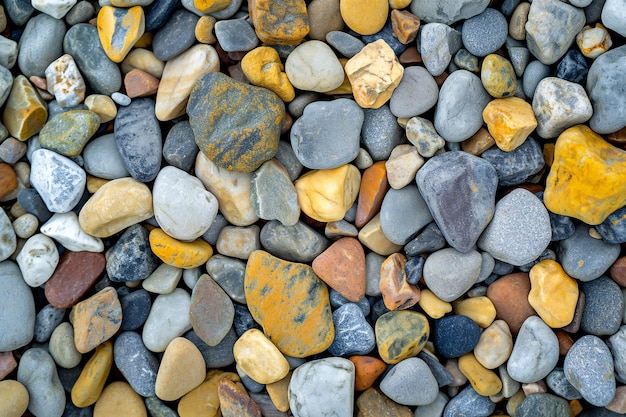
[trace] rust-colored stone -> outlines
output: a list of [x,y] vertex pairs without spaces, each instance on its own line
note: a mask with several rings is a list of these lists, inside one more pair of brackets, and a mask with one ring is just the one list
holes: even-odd
[[371,387],[379,376],[383,374],[387,368],[387,365],[380,359],[370,356],[364,356],[356,355],[349,358],[348,359],[355,364],[355,391],[364,391]]
[[133,98],[150,96],[156,94],[159,86],[159,80],[148,73],[139,69],[133,69],[124,77],[124,84],[128,97]]
[[420,18],[409,12],[410,11],[393,9],[391,13],[391,25],[394,34],[402,44],[407,44],[415,40],[420,27]]
[[508,324],[511,331],[516,336],[521,326],[526,319],[536,313],[528,301],[528,295],[530,291],[530,279],[527,273],[520,272],[503,276],[488,286],[487,297],[491,300],[495,307],[497,313],[496,318],[504,320]]
[[416,47],[408,47],[399,57],[399,62],[404,65],[411,64],[418,64],[423,62],[421,56]]
[[233,382],[224,378],[219,381],[218,388],[218,395],[220,402],[220,409],[223,417],[263,417],[259,407],[250,397],[245,391],[240,388]]
[[17,367],[17,362],[14,357],[12,352],[0,352],[0,381],[4,379],[8,375]]
[[610,277],[621,287],[626,287],[626,256],[618,258],[610,268],[609,271]]
[[380,275],[379,288],[382,294],[385,306],[390,310],[397,310],[408,309],[420,301],[420,289],[416,286],[408,283],[405,268],[408,259],[401,253],[393,253],[382,263]]
[[555,332],[558,340],[559,348],[559,355],[565,356],[568,352],[572,346],[574,342],[572,337],[568,333],[561,329],[557,329]]
[[387,178],[386,161],[380,161],[375,163],[364,171],[362,177],[360,187],[355,220],[355,226],[359,228],[363,227],[368,222],[379,212],[383,199],[389,187]]
[[361,244],[357,239],[350,237],[344,237],[335,242],[315,259],[312,264],[313,271],[327,284],[338,292],[347,299],[353,302],[358,302],[365,296],[366,282],[365,253]]
[[0,199],[1,199],[8,195],[16,189],[18,185],[17,176],[15,172],[11,166],[5,163],[0,163]]
[[53,275],[47,282],[45,286],[45,295],[50,304],[59,309],[66,309],[71,307],[77,303],[92,287],[102,275],[106,266],[106,261],[103,253],[85,252],[74,252],[66,250],[61,257],[58,265]]

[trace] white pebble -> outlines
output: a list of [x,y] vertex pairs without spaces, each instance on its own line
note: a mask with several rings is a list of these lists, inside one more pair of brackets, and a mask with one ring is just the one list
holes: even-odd
[[20,216],[13,221],[13,228],[16,234],[19,238],[28,239],[36,233],[39,223],[37,217],[29,213],[27,213]]

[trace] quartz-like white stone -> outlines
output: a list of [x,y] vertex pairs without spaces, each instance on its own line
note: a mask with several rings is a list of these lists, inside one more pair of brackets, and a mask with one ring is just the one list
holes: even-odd
[[151,275],[142,282],[142,287],[147,291],[158,294],[166,294],[170,293],[175,289],[183,274],[183,270],[166,264],[161,264]]
[[77,2],[77,0],[31,0],[32,7],[56,19],[62,19],[70,10]]
[[191,297],[184,289],[178,288],[170,293],[157,296],[152,306],[143,328],[142,339],[146,348],[153,352],[164,352],[170,342],[175,338],[180,336],[191,329],[191,325],[189,311],[191,304]]
[[54,95],[57,102],[61,107],[73,107],[83,102],[85,95],[86,87],[82,76],[72,56],[67,53],[51,63],[45,70],[48,92]]
[[11,222],[4,210],[0,210],[0,261],[3,261],[8,258],[13,254],[16,249],[17,240],[16,239],[16,235]]
[[54,239],[67,249],[76,252],[82,251],[95,252],[102,252],[104,249],[104,245],[101,239],[88,234],[80,226],[77,215],[73,212],[55,213],[40,229],[41,233]]
[[32,287],[39,287],[49,280],[53,274],[59,262],[59,253],[53,240],[42,234],[36,234],[28,239],[17,256],[16,260],[22,272],[25,282]]

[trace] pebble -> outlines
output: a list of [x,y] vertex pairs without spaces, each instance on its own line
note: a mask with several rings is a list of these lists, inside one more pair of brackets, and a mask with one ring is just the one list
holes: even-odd
[[584,399],[595,406],[602,407],[610,403],[615,395],[616,384],[614,376],[614,370],[613,361],[610,350],[604,342],[596,336],[592,335],[586,335],[576,341],[565,357],[564,366],[565,375],[567,379],[581,394]]
[[244,304],[246,303],[244,291],[244,285],[245,263],[237,259],[231,258],[218,254],[210,258],[206,265],[207,272],[219,285],[228,295],[234,301]]
[[260,384],[271,384],[279,381],[286,377],[289,371],[289,364],[283,355],[273,343],[257,329],[251,329],[240,336],[234,346],[234,355],[238,366],[251,378],[256,382]]
[[82,359],[82,354],[78,352],[74,344],[74,333],[72,325],[67,322],[63,322],[55,328],[50,337],[49,346],[49,352],[57,365],[63,368],[70,369],[79,365]]
[[356,355],[348,357],[355,367],[355,391],[365,391],[370,389],[379,376],[383,374],[387,368],[387,365],[379,359],[372,356],[364,356]]
[[570,414],[570,408],[568,403],[564,399],[548,393],[537,393],[528,396],[515,408],[515,415],[518,417],[533,416],[537,414],[547,416],[566,416]]
[[557,66],[557,70],[555,74],[557,77],[569,81],[582,84],[588,74],[589,68],[585,58],[580,51],[574,49],[567,52]]
[[[349,416],[353,414],[354,400],[354,364],[347,359],[334,357],[310,361],[295,369],[289,385],[289,399],[290,407],[295,417],[303,417],[315,415],[326,415]],[[334,392],[332,396],[323,395],[326,392]]]
[[590,58],[596,58],[600,55],[608,50],[612,45],[612,43],[610,35],[604,26],[597,22],[593,29],[590,25],[586,25],[581,32],[578,33],[576,37],[576,42],[584,56]]
[[106,386],[97,402],[93,410],[93,417],[104,417],[114,415],[125,415],[129,417],[147,417],[147,413],[146,408],[142,399],[132,388],[128,383],[120,381],[115,381]]
[[357,302],[365,296],[366,278],[365,254],[362,245],[357,239],[346,237],[338,240],[331,245],[314,259],[312,263],[313,272],[324,282],[330,287],[352,302]]
[[480,334],[480,337],[473,350],[474,356],[479,363],[487,369],[495,369],[506,363],[513,349],[513,340],[508,324],[503,320],[496,320]]
[[104,179],[114,179],[126,177],[130,175],[116,145],[114,134],[105,134],[89,141],[84,148],[82,155],[84,160],[84,168],[87,173],[96,177]]
[[146,229],[139,225],[133,225],[127,229],[120,237],[118,241],[111,249],[108,255],[106,269],[110,279],[115,282],[127,282],[141,280],[148,278],[158,266],[158,261],[154,254],[146,250],[149,245],[149,235]]
[[467,353],[472,351],[478,342],[481,334],[479,326],[473,320],[466,316],[462,315],[452,315],[441,318],[434,323],[432,334],[432,341],[438,355],[444,358],[458,358]]
[[430,335],[430,327],[427,318],[422,314],[414,311],[406,310],[401,310],[397,311],[391,311],[381,315],[375,323],[375,332],[377,349],[380,356],[383,361],[389,364],[395,364],[407,358],[416,356],[422,349],[425,345]]
[[295,97],[295,92],[286,74],[278,53],[275,48],[267,47],[260,47],[254,49],[244,56],[241,62],[241,69],[248,81],[254,85],[267,88],[277,94],[283,101],[288,102],[292,101]]
[[[336,30],[331,30],[325,36],[326,42],[347,58],[351,58],[359,52],[366,45],[361,40],[347,33]],[[314,39],[312,35],[310,32],[309,36]],[[314,17],[310,15],[310,21]],[[343,21],[341,21],[341,25],[343,26]],[[316,39],[320,41],[324,39]],[[308,7],[312,9],[312,6]],[[329,17],[330,20],[333,17]]]
[[588,334],[599,336],[608,336],[617,332],[621,324],[621,320],[624,309],[624,303],[620,288],[614,281],[604,276],[588,282],[584,282],[581,286],[580,290],[585,294],[585,306],[582,314],[581,329]]
[[[422,359],[416,358],[407,358],[397,364],[385,375],[380,384],[380,388],[383,393],[392,400],[402,405],[417,406],[430,404],[436,399],[438,392],[438,385],[436,380],[427,364]],[[415,385],[419,385],[419,390],[414,389]]]
[[551,329],[537,316],[532,316],[525,320],[519,331],[518,335],[507,363],[507,373],[515,380],[522,383],[530,383],[538,381],[544,378],[553,370],[557,363],[559,358],[559,350],[557,337]]
[[556,394],[564,399],[569,401],[582,398],[580,392],[569,383],[571,382],[568,381],[563,368],[557,367],[547,376],[546,381],[549,388]]
[[18,75],[13,81],[10,91],[6,99],[2,122],[5,126],[9,134],[19,140],[26,140],[39,132],[45,123],[48,116],[47,107],[45,103],[37,93],[35,89],[23,75]]
[[[495,307],[489,298],[485,296],[473,296],[457,302],[454,305],[454,313],[468,317],[478,324],[482,329],[486,328],[492,324],[496,316],[496,312]],[[486,262],[484,255],[483,257],[483,267]],[[480,254],[485,255],[485,253]]]
[[[178,288],[168,294],[158,295],[153,302],[148,316],[145,322],[142,333],[142,339],[145,346],[152,352],[163,352],[171,341],[191,329],[191,324],[188,312],[191,302],[191,297],[185,290]],[[163,325],[167,322],[167,326]]]
[[[460,32],[442,23],[433,22],[425,24],[421,27],[420,36],[420,50],[422,59],[425,67],[431,75],[435,77],[441,75],[445,70],[452,59],[452,56],[462,47],[462,38]],[[420,15],[415,13],[418,17]]]
[[105,123],[110,121],[114,119],[117,114],[117,108],[115,102],[109,96],[98,94],[93,94],[86,97],[84,101],[85,106],[90,110],[97,114],[100,118],[101,123]]
[[621,105],[623,104],[620,97],[612,94],[611,89],[614,81],[620,83],[623,78],[623,72],[624,60],[626,56],[626,46],[620,46],[609,51],[601,55],[593,61],[588,73],[586,89],[592,103],[594,111],[593,115],[589,121],[589,125],[593,131],[600,134],[604,134],[616,131],[626,126],[626,112],[622,111]]
[[389,105],[386,104],[376,109],[364,108],[365,117],[361,132],[361,141],[362,145],[371,156],[374,161],[384,160],[389,158],[394,148],[404,142],[404,133],[402,128],[397,122],[396,118],[391,111]]
[[463,0],[459,2],[457,1],[446,0],[438,5],[433,4],[426,0],[418,0],[412,2],[410,6],[411,12],[423,20],[430,22],[438,22],[450,25],[461,20],[468,19],[479,14],[485,10],[490,3],[484,0],[476,1]]
[[34,300],[31,290],[23,279],[22,275],[18,266],[11,261],[5,261],[0,263],[0,271],[3,277],[0,288],[5,300],[0,309],[3,319],[0,323],[0,351],[7,352],[26,346],[33,339],[36,317]]
[[70,318],[74,326],[74,339],[77,350],[81,353],[87,353],[102,343],[110,339],[120,328],[122,311],[116,291],[111,287],[106,287],[94,295],[76,304],[72,309],[70,313]]
[[519,147],[512,151],[508,152],[503,151],[497,147],[492,147],[483,152],[481,156],[493,165],[496,170],[498,177],[498,184],[501,186],[508,186],[521,184],[542,170],[545,165],[542,149],[538,142],[529,136]]
[[221,379],[218,385],[218,396],[220,403],[220,410],[224,417],[234,417],[238,416],[247,417],[261,417],[261,411],[259,407],[250,397],[243,388],[240,387],[231,381],[226,379]]
[[67,53],[51,63],[45,70],[48,92],[54,95],[58,104],[63,107],[73,107],[79,104],[84,100],[86,87],[82,76],[72,56]]
[[42,13],[28,20],[24,28],[20,42],[17,62],[21,73],[28,77],[35,75],[41,77],[45,76],[45,70],[49,65],[63,54],[63,45],[66,28],[64,22],[44,13]]
[[234,317],[234,308],[230,299],[221,287],[209,276],[205,274],[200,277],[192,292],[191,303],[189,314],[192,327],[197,335],[209,346],[215,346],[221,342],[228,333],[233,323]]
[[307,91],[324,92],[331,91],[339,87],[343,83],[344,77],[344,71],[341,64],[330,47],[321,41],[315,40],[306,41],[296,47],[289,55],[285,63],[285,71],[290,82],[296,88]]
[[326,39],[327,42],[333,46],[331,41],[326,37],[332,32],[340,33],[344,26],[344,22],[341,16],[339,0],[318,0],[310,2],[307,6],[307,12],[309,19],[309,38],[322,41]]
[[356,227],[361,227],[371,220],[380,209],[384,196],[390,186],[387,177],[386,163],[382,161],[374,163],[363,171],[354,223]]
[[233,330],[231,330],[221,343],[214,347],[207,346],[193,331],[185,332],[184,337],[192,341],[201,352],[207,368],[227,367],[235,363],[233,352],[233,347],[238,337],[237,333]]
[[42,234],[36,234],[27,240],[21,250],[16,257],[16,261],[22,273],[23,278],[28,285],[32,287],[38,287],[46,283],[50,278],[54,272],[59,260],[59,254],[53,240]]
[[510,97],[514,95],[517,87],[516,82],[516,75],[513,66],[509,60],[496,54],[488,54],[483,60],[480,74],[483,85],[488,93],[495,98],[503,98]]
[[288,261],[307,263],[312,261],[327,248],[329,243],[325,237],[309,226],[305,223],[299,221],[293,226],[286,226],[278,221],[274,220],[265,224],[260,233],[260,240],[263,247],[271,254]]
[[28,391],[29,396],[28,405],[28,410],[34,415],[38,417],[57,417],[62,415],[65,407],[66,401],[65,393],[58,376],[54,361],[50,355],[44,349],[38,348],[31,348],[26,350],[20,359],[17,371],[17,381],[22,384]]
[[390,310],[397,310],[408,309],[417,303],[420,299],[420,289],[415,285],[408,283],[406,267],[407,261],[405,256],[399,253],[394,253],[383,262],[380,269],[380,276],[378,286],[383,297],[383,301],[386,308]]
[[367,321],[360,307],[354,303],[346,303],[333,312],[333,321],[335,329],[335,337],[332,344],[328,348],[329,352],[334,356],[365,355],[373,351],[376,345],[374,331]]
[[[552,260],[544,260],[533,266],[529,273],[531,284],[531,290],[528,296],[528,300],[531,305],[548,326],[555,328],[560,328],[568,325],[573,319],[579,296],[579,291],[577,282],[572,278],[567,275],[560,264]],[[554,297],[558,297],[559,303],[555,304],[550,301]]]
[[531,288],[528,273],[518,272],[506,275],[498,279],[488,286],[487,292],[487,296],[492,302],[496,309],[496,317],[505,321],[514,335],[517,335],[523,323],[527,318],[536,314],[536,313],[528,301],[528,296]]
[[167,61],[177,56],[192,46],[195,40],[195,27],[199,17],[192,13],[186,10],[179,9],[172,14],[155,34],[153,38],[153,50],[156,57],[162,61]]
[[29,403],[29,394],[25,386],[19,382],[14,380],[5,380],[0,382],[0,413],[7,417],[20,417],[27,410]]
[[471,250],[465,253],[460,252],[453,248],[446,248],[432,253],[426,260],[423,273],[424,277],[424,281],[430,290],[439,298],[444,301],[449,302],[457,299],[469,289],[476,280],[480,272],[482,262],[482,258],[477,251]]
[[4,7],[6,8],[5,13],[6,13],[5,20],[7,17],[17,25],[24,25],[33,13],[34,9],[30,2],[12,1],[6,1]]
[[509,152],[515,149],[521,145],[537,127],[537,121],[532,110],[531,105],[522,99],[517,97],[509,97],[491,101],[484,109],[483,114],[483,118],[491,135],[495,140],[498,147],[504,151]]
[[[457,151],[451,151],[436,156],[428,160],[417,173],[416,180],[419,190],[427,204],[434,219],[446,240],[452,247],[461,252],[467,252],[472,248],[491,219],[495,208],[494,202],[497,183],[497,177],[494,167],[486,161],[472,155]],[[455,214],[470,212],[471,216]],[[451,170],[452,165],[455,169]]]
[[113,364],[113,346],[111,342],[107,341],[96,347],[95,352],[87,362],[82,370],[71,391],[71,395],[72,403],[78,407],[86,407],[93,404],[97,401],[101,394]]
[[144,397],[150,397],[155,395],[155,386],[159,363],[157,359],[144,345],[139,334],[131,331],[121,333],[117,338],[114,347],[114,357],[116,366],[131,386],[135,392]]
[[413,117],[406,123],[406,131],[407,139],[417,148],[417,152],[423,157],[431,157],[438,151],[444,147],[445,143],[444,139],[440,136],[439,136],[431,122],[429,120],[418,117]]
[[[386,237],[395,244],[404,245],[414,238],[417,233],[433,220],[428,208],[417,187],[412,185],[408,185],[399,190],[391,189],[386,193],[381,206],[381,226]],[[402,207],[412,207],[413,209],[409,216],[398,209]]]
[[490,416],[495,411],[496,405],[489,397],[478,394],[470,384],[462,390],[447,403],[443,411],[443,417],[450,417],[462,415],[471,416]]
[[495,9],[491,8],[487,8],[479,14],[468,19],[464,22],[461,34],[462,36],[463,45],[469,53],[478,57],[484,57],[495,52],[504,45],[508,32],[508,24],[505,17]]
[[163,158],[171,165],[183,171],[188,172],[193,168],[196,157],[199,150],[195,142],[192,130],[188,121],[183,121],[174,125],[169,131],[166,137],[163,147]]
[[255,34],[255,30],[245,19],[233,19],[231,20],[223,20],[216,22],[214,29],[217,40],[222,48],[226,52],[250,51],[258,45],[259,40]]
[[[411,117],[418,116],[426,112],[435,106],[438,97],[439,89],[432,75],[423,67],[416,66],[406,68],[398,86],[392,95],[389,104],[390,109],[394,116],[399,117]],[[419,100],[414,99],[419,96]]]
[[622,12],[624,4],[622,0],[608,0],[604,4],[601,16],[602,22],[607,28],[612,30],[616,32],[622,36],[626,36],[626,29],[624,17]]
[[48,341],[56,327],[61,324],[65,315],[66,310],[56,308],[49,304],[41,309],[37,314],[35,320],[35,328],[34,337],[37,342],[42,343]]
[[173,401],[183,396],[202,383],[206,375],[205,371],[204,360],[200,352],[193,343],[186,339],[181,337],[176,337],[168,344],[161,360],[156,378],[155,386],[156,396],[165,401]]
[[359,413],[364,417],[375,417],[387,412],[390,416],[397,417],[412,417],[413,415],[409,408],[398,404],[388,398],[375,389],[373,388],[369,388],[358,397],[356,403]]
[[71,110],[52,117],[43,127],[39,134],[39,140],[42,147],[53,151],[64,156],[71,157],[79,155],[88,141],[96,132],[100,125],[100,117],[95,113],[88,110]]

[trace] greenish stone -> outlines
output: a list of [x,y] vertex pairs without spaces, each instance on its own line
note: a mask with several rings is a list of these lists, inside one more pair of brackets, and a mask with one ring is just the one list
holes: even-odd
[[267,89],[245,84],[220,73],[208,73],[201,77],[194,86],[188,102],[187,111],[196,142],[201,151],[218,166],[233,171],[247,173],[253,172],[264,162],[274,157],[277,152],[281,127],[285,113],[284,104],[277,95]]
[[39,136],[39,140],[42,147],[53,151],[68,157],[79,155],[88,141],[95,133],[100,125],[100,117],[95,113],[88,110],[72,110],[57,115],[48,121],[41,130]]
[[430,333],[430,328],[427,318],[423,314],[408,310],[398,310],[388,312],[379,317],[375,324],[375,328],[376,342],[381,359],[387,363],[392,364],[398,363],[404,359],[415,356],[420,352],[427,341]]
[[149,414],[152,417],[178,417],[178,414],[174,411],[166,406],[159,398],[155,397],[149,397],[145,399],[145,404]]

